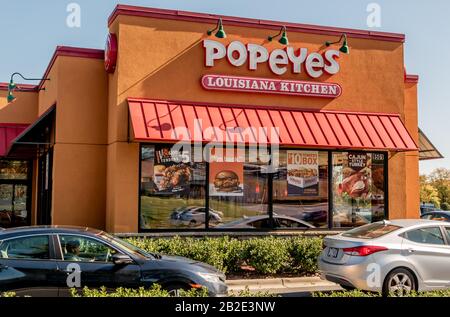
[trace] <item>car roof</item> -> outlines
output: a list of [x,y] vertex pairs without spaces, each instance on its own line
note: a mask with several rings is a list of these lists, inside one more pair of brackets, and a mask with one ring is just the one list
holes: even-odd
[[415,225],[435,224],[441,225],[446,224],[441,221],[430,220],[424,219],[394,219],[392,220],[386,220],[386,223],[405,228],[410,227],[417,226]]
[[450,211],[438,210],[432,210],[434,211],[429,211],[423,214],[422,217],[423,215],[434,214],[441,214],[450,216]]
[[101,234],[103,231],[96,229],[87,227],[69,226],[51,225],[53,226],[32,226],[12,228],[5,229],[0,231],[0,240],[10,237],[27,235],[34,234],[53,234],[58,233],[63,234],[86,233],[90,234],[95,235]]

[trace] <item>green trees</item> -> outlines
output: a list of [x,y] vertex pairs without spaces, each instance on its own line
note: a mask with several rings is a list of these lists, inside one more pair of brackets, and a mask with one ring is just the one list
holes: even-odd
[[426,203],[432,203],[437,207],[446,210],[450,209],[450,170],[445,168],[437,168],[428,175],[420,175],[420,196],[421,202]]

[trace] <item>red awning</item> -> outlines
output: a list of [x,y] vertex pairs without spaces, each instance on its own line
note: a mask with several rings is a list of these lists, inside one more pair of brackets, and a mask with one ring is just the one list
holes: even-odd
[[25,130],[29,125],[27,124],[4,123],[3,123],[0,123],[0,156],[5,156],[9,146],[13,140]]
[[281,146],[298,146],[316,148],[356,149],[369,149],[402,151],[417,150],[417,147],[400,118],[397,114],[299,110],[242,105],[238,106],[184,102],[176,102],[130,98],[128,101],[131,120],[134,133],[134,139],[139,141],[176,142],[182,139],[192,141],[210,142],[235,140],[240,143],[255,143],[263,137],[263,142],[272,142],[274,136],[267,131],[263,133],[256,133],[263,128],[269,129],[273,127],[277,129],[277,137]]

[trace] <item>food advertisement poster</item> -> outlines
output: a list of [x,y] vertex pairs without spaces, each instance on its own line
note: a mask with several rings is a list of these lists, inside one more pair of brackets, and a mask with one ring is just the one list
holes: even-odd
[[338,192],[340,195],[355,199],[365,199],[370,198],[371,172],[370,161],[367,153],[348,153],[347,158],[347,164],[344,164],[342,170],[342,180],[338,187]]
[[173,151],[169,148],[161,148],[155,152],[154,178],[154,182],[157,188],[157,193],[164,194],[178,193],[183,192],[189,189],[192,176],[192,169],[190,165],[190,153],[186,151]]
[[315,196],[319,195],[319,172],[318,174],[319,166],[318,162],[319,158],[319,155],[317,151],[287,151],[287,172],[288,196]]
[[211,162],[209,166],[210,166],[209,183],[209,192],[210,196],[243,196],[244,192],[244,164],[241,162]]

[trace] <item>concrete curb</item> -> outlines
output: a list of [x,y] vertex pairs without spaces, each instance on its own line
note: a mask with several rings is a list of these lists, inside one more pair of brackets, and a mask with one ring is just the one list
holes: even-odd
[[301,291],[305,292],[318,291],[324,291],[341,290],[340,286],[331,282],[323,280],[319,277],[296,277],[294,278],[290,277],[288,278],[280,278],[258,279],[251,279],[229,280],[226,282],[229,288],[229,291],[241,291],[247,289],[250,291],[264,291],[272,293],[300,292]]

